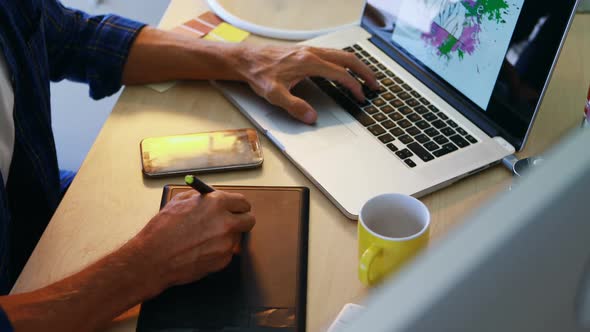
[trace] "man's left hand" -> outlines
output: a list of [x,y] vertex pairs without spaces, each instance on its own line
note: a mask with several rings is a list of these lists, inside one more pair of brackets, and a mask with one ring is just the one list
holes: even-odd
[[307,77],[322,77],[339,83],[350,90],[356,99],[365,100],[361,84],[347,71],[350,70],[360,77],[372,89],[378,89],[378,83],[372,70],[358,59],[354,54],[340,50],[302,46],[289,47],[279,46],[270,46],[258,47],[245,45],[239,49],[239,62],[236,69],[253,90],[272,104],[282,108],[295,118],[307,124],[313,124],[317,118],[317,113],[310,104],[289,92],[293,87]]

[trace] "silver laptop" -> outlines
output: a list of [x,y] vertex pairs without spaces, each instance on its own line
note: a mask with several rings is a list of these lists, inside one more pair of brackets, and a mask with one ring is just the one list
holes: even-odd
[[300,123],[256,95],[243,83],[217,82],[223,93],[349,218],[356,219],[362,204],[370,197],[385,192],[398,192],[420,197],[497,163],[504,157],[523,148],[574,13],[577,1],[567,0],[558,6],[549,1],[500,0],[496,1],[467,0],[463,1],[444,0],[432,1],[401,0],[397,1],[369,0],[365,6],[361,25],[307,41],[307,45],[342,49],[355,54],[375,71],[381,86],[381,92],[368,92],[366,102],[359,103],[340,85],[321,78],[307,79],[293,89],[293,93],[308,101],[319,113],[317,124],[310,126]]

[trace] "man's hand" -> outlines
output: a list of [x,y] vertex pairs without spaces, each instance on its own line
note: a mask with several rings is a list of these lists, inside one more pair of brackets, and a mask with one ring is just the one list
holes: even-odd
[[46,287],[31,292],[7,296],[0,296],[0,304],[10,319],[15,331],[94,331],[102,329],[115,317],[131,307],[156,295],[169,286],[187,283],[199,279],[212,272],[222,269],[231,261],[233,249],[239,242],[241,233],[249,231],[255,224],[254,217],[249,213],[250,205],[242,195],[218,191],[202,196],[192,189],[175,197],[145,226],[141,232],[117,250],[79,272]]
[[333,49],[317,48],[306,46],[296,46],[292,47],[276,46],[257,47],[244,45],[238,49],[237,57],[241,60],[236,69],[244,80],[249,83],[253,90],[272,104],[284,109],[295,118],[308,124],[313,124],[317,118],[317,113],[307,102],[291,94],[290,89],[307,77],[322,77],[339,83],[350,90],[357,99],[361,101],[365,99],[361,84],[349,73],[347,68],[362,78],[370,88],[377,89],[378,85],[374,73],[352,53]]
[[356,74],[372,89],[378,89],[378,84],[372,70],[351,53],[338,50],[305,46],[264,46],[215,42],[197,39],[180,34],[146,27],[138,35],[131,49],[124,69],[123,80],[124,84],[143,84],[178,79],[198,79],[239,80],[247,82],[255,91],[271,103],[284,109],[297,119],[309,124],[315,123],[318,114],[307,102],[292,95],[290,91],[295,85],[307,77],[322,77],[338,82],[352,91],[355,97],[360,100],[365,99],[360,83],[350,74],[349,70]]
[[139,241],[138,247],[145,262],[152,267],[147,270],[152,271],[155,278],[152,283],[157,293],[170,286],[188,283],[202,278],[208,274],[222,269],[230,263],[234,252],[234,248],[239,244],[242,233],[250,231],[255,223],[255,219],[250,213],[251,206],[243,195],[218,191],[203,196],[194,190],[190,190],[174,197],[159,214],[155,216],[137,236],[133,241]]

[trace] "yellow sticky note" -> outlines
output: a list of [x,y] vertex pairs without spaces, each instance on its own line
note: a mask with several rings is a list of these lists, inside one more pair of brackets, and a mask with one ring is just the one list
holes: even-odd
[[217,41],[223,41],[237,43],[242,41],[249,36],[249,32],[242,30],[224,22],[222,22],[205,36],[204,39],[208,40]]

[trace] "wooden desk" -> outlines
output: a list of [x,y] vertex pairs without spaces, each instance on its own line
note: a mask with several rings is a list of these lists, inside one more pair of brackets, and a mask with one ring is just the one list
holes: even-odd
[[[104,126],[72,185],[45,232],[14,288],[13,293],[28,291],[47,285],[79,270],[115,249],[135,235],[158,210],[163,185],[167,183],[182,183],[181,178],[145,180],[140,173],[139,142],[143,137],[252,126],[243,116],[207,82],[185,82],[162,94],[143,86],[127,87]],[[317,331],[327,326],[345,303],[362,299],[368,292],[357,279],[356,224],[345,218],[268,140],[263,138],[265,162],[261,169],[240,172],[206,175],[203,179],[213,184],[268,185],[303,185],[311,188],[311,204],[308,305],[308,331]],[[568,38],[527,147],[521,154],[525,156],[541,152],[559,140],[565,133],[579,124],[583,103],[590,79],[590,61],[582,59],[590,53],[590,15],[578,15]],[[471,212],[510,184],[511,176],[503,167],[498,166],[423,198],[431,211],[433,220],[432,235],[435,240],[449,231]],[[204,0],[173,0],[160,26],[170,28],[206,10]],[[137,308],[119,320],[111,331],[135,331]],[[262,42],[261,38],[252,37],[251,42]]]

